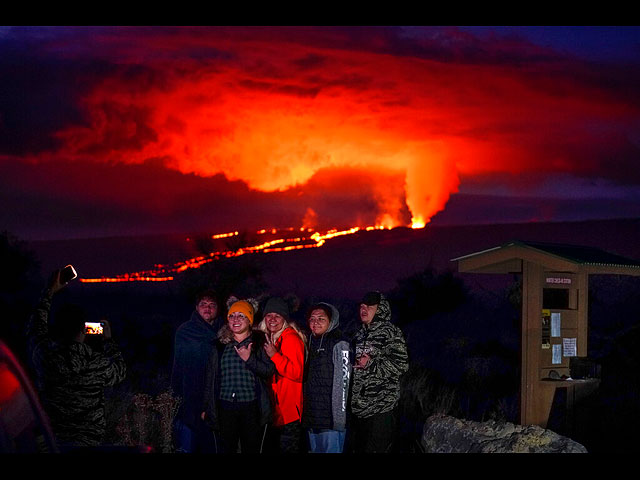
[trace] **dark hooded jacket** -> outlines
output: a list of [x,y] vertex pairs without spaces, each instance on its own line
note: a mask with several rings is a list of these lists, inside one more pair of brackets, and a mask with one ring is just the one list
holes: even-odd
[[218,316],[212,325],[206,322],[195,310],[190,319],[179,327],[175,335],[174,358],[171,380],[171,387],[174,394],[182,400],[176,417],[193,429],[200,420],[204,395],[206,367],[211,350],[222,321]]
[[400,396],[400,379],[403,373],[408,370],[408,357],[405,340],[402,331],[396,326],[391,323],[391,312],[388,300],[381,294],[381,299],[374,317],[369,325],[363,324],[354,338],[355,359],[366,352],[370,357],[370,361],[365,368],[354,368],[351,398],[351,412],[358,417],[369,417],[373,415],[390,411],[396,407]]
[[[273,418],[273,410],[268,382],[275,373],[275,367],[264,350],[265,337],[264,333],[258,330],[253,330],[251,334],[251,355],[245,363],[247,369],[254,374],[256,395],[260,412],[260,426],[269,425]],[[205,411],[205,421],[214,431],[219,429],[219,400],[221,381],[220,373],[221,359],[225,348],[234,341],[229,328],[225,325],[221,329],[209,356],[209,360],[207,364],[204,397],[204,401],[200,408],[200,412]]]
[[303,427],[308,428],[337,430],[344,431],[346,427],[347,399],[351,370],[349,345],[339,328],[339,312],[332,304],[320,303],[332,310],[331,319],[327,331],[319,337],[311,335],[309,339],[308,357],[305,372],[303,392]]

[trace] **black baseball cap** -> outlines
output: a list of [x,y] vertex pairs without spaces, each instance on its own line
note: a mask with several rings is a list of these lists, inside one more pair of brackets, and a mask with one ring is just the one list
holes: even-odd
[[381,300],[381,296],[380,292],[376,291],[374,291],[367,293],[363,298],[361,302],[361,303],[370,306],[379,304]]

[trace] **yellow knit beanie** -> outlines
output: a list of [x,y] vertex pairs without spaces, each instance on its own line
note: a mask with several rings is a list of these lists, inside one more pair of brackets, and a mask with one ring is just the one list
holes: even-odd
[[232,313],[238,312],[243,314],[248,318],[251,325],[253,324],[254,310],[252,305],[248,301],[244,300],[241,300],[234,303],[229,309],[227,317],[228,319]]

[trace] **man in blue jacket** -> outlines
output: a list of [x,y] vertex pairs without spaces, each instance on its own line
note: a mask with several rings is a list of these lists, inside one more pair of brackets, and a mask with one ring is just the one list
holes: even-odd
[[171,385],[174,395],[181,399],[179,410],[175,420],[174,428],[176,451],[187,453],[216,453],[215,440],[210,429],[199,416],[203,408],[206,367],[213,344],[222,323],[219,313],[219,303],[216,293],[211,290],[206,290],[197,296],[195,309],[190,319],[177,329],[175,337],[174,360],[171,381]]

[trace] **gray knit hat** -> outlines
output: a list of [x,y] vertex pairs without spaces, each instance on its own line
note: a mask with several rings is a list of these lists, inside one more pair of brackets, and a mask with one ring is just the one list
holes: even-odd
[[263,310],[263,317],[270,313],[276,313],[282,316],[286,320],[288,321],[290,315],[289,311],[289,307],[286,301],[279,297],[271,297],[267,302]]

